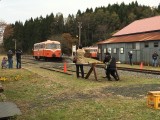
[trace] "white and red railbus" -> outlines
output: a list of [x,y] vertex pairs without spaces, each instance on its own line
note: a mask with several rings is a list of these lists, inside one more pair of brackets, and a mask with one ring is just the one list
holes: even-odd
[[85,56],[88,57],[93,58],[97,58],[98,47],[92,46],[88,47],[84,47],[85,52]]
[[39,59],[44,58],[42,59],[53,58],[61,58],[62,53],[61,49],[61,45],[59,41],[57,41],[47,40],[47,41],[36,43],[34,44],[33,53],[33,57],[35,57],[35,59]]

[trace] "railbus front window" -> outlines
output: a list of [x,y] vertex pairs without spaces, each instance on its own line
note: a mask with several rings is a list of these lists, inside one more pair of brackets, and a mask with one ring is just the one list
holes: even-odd
[[46,49],[60,49],[60,44],[47,44],[46,47]]
[[57,44],[56,47],[58,49],[62,48],[61,47],[60,44]]

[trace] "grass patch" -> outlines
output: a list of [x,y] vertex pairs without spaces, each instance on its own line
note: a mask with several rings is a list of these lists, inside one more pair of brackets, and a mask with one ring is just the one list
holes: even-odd
[[[153,119],[155,120],[159,120],[160,114],[159,110],[152,109],[147,107],[146,102],[146,96],[148,91],[153,90],[159,90],[160,83],[159,78],[146,78],[146,76],[140,76],[131,75],[120,73],[121,81],[108,81],[104,78],[98,78],[102,80],[99,82],[95,81],[93,76],[90,76],[89,80],[83,79],[77,79],[75,75],[71,76],[60,73],[55,72],[41,69],[35,65],[32,66],[22,65],[25,69],[0,69],[1,72],[0,76],[6,77],[8,79],[5,81],[1,81],[4,88],[4,93],[6,97],[6,101],[11,101],[17,104],[23,114],[20,116],[16,116],[15,120],[129,120],[149,120]],[[98,70],[97,71],[99,76],[102,71]],[[18,76],[18,79],[14,79]]]

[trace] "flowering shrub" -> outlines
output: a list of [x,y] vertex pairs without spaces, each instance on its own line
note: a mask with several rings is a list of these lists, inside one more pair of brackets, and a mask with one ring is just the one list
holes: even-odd
[[15,75],[17,76],[5,77],[0,77],[0,81],[4,81],[2,82],[9,81],[16,80],[16,81],[21,79],[23,77],[20,75]]

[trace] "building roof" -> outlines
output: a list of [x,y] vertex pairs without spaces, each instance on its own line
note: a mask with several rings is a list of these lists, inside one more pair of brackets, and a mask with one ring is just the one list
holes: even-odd
[[160,30],[160,16],[154,16],[156,17],[144,18],[146,19],[137,20],[133,22],[119,31],[112,36],[118,36],[131,34],[140,33],[152,31]]
[[156,31],[158,32],[152,32],[137,34],[122,36],[120,36],[116,37],[116,36],[106,40],[99,42],[98,43],[98,44],[113,43],[122,43],[126,42],[124,43],[129,42],[127,43],[132,42],[136,42],[149,41],[153,41],[160,40],[160,31]]

